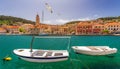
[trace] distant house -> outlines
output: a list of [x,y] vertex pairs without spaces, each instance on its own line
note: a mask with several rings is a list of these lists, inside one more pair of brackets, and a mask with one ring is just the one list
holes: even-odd
[[58,34],[59,32],[59,26],[57,25],[53,25],[55,26],[51,26],[51,32],[50,30],[51,34]]
[[120,23],[114,22],[110,22],[112,23],[106,23],[105,26],[105,30],[107,30],[111,33],[120,32]]
[[34,25],[30,24],[24,24],[19,27],[22,28],[26,31],[25,32],[24,34],[31,34],[32,29],[34,29]]
[[0,34],[8,33],[6,32],[8,31],[4,28],[1,28],[0,26]]
[[93,34],[102,34],[102,33],[104,29],[104,25],[99,23],[94,23],[92,29],[93,27]]
[[61,27],[60,28],[60,34],[63,35],[67,35],[67,34],[69,27],[63,27],[65,26]]
[[19,34],[19,26],[7,26],[6,28],[10,34]]
[[76,30],[76,35],[87,34],[92,34],[92,23],[85,22],[81,22],[77,25]]

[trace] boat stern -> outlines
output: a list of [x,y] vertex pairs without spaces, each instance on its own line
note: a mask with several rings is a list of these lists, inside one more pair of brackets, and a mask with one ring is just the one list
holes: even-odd
[[14,48],[13,53],[19,56],[30,56],[31,52],[30,53],[30,49],[15,49]]

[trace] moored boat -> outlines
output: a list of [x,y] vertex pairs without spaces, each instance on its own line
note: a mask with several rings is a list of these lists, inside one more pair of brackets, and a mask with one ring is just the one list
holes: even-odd
[[32,53],[31,51],[30,53],[30,49],[15,49],[13,52],[17,55],[22,59],[30,62],[54,62],[63,61],[68,59],[69,54],[67,50],[45,50],[33,49]]
[[[49,50],[35,49],[32,48],[32,45],[35,37],[33,37],[31,43],[30,49],[15,49],[13,50],[14,54],[15,54],[21,58],[21,59],[31,62],[55,62],[67,60],[69,56],[69,54],[67,50]],[[65,36],[67,37],[54,37],[46,36],[48,37],[44,36],[45,37],[41,36],[43,37],[38,36],[35,38],[57,38],[55,39],[59,38],[63,40],[64,39],[69,39],[68,43],[68,47],[69,49],[70,37]]]
[[75,52],[80,54],[93,55],[106,55],[113,54],[117,52],[117,49],[115,48],[111,48],[108,46],[74,46],[72,47]]

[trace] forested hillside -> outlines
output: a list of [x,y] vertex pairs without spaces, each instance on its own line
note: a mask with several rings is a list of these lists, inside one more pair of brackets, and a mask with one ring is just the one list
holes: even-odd
[[21,18],[10,16],[8,16],[0,15],[0,25],[7,24],[8,25],[12,25],[21,23],[25,23],[34,24],[34,22],[32,21]]

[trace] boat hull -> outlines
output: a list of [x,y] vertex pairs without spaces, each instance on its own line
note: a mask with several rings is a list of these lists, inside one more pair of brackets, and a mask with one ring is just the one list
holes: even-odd
[[67,57],[63,58],[53,59],[37,59],[31,58],[19,57],[22,59],[26,61],[33,62],[43,62],[41,63],[48,62],[55,62],[64,61],[68,59]]
[[[33,62],[54,62],[63,61],[67,60],[69,55],[67,51],[65,50],[43,50],[33,49],[33,52],[30,52],[30,49],[16,49],[13,51],[14,53],[15,54],[21,58],[22,59],[26,61]],[[62,53],[64,55],[59,55]],[[51,54],[49,53],[52,52]],[[39,52],[38,53],[38,51],[39,51]],[[45,53],[42,53],[43,52]],[[56,54],[56,55],[55,56],[55,54]]]
[[81,49],[83,48],[79,49],[75,48],[75,47],[76,46],[72,47],[75,52],[79,54],[94,55],[106,55],[113,54],[117,52],[117,50],[118,49],[114,48],[110,50],[106,50],[108,51],[102,50],[96,51]]
[[81,54],[94,55],[105,55],[114,54],[116,51],[102,52],[97,52],[85,51],[74,50],[75,52]]

